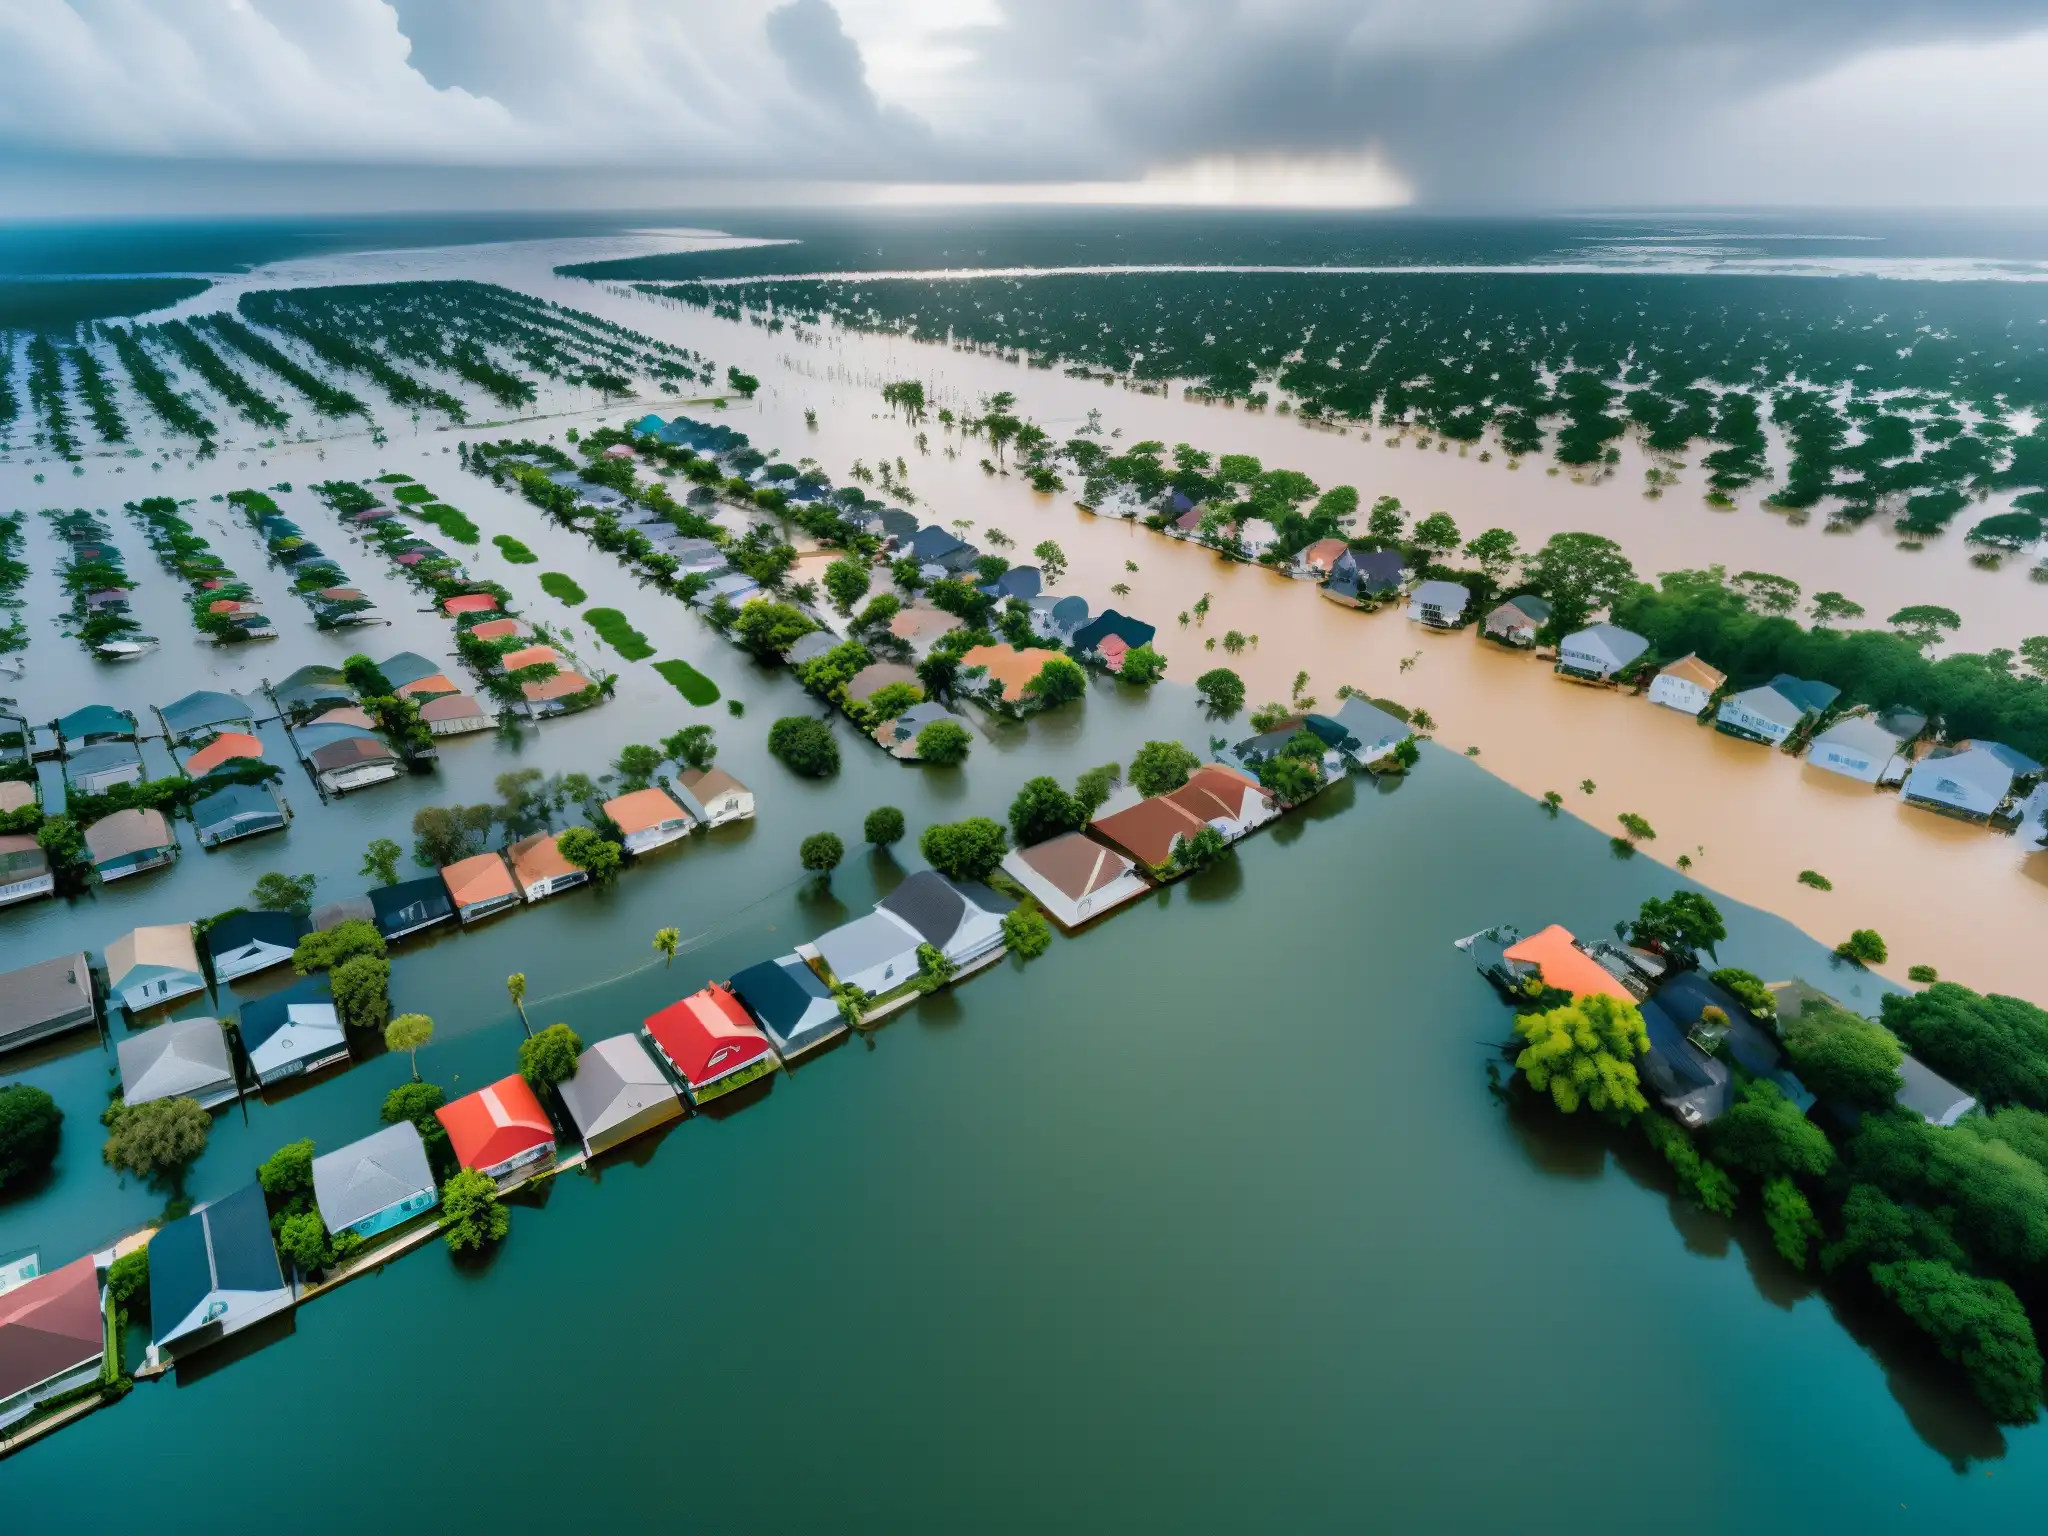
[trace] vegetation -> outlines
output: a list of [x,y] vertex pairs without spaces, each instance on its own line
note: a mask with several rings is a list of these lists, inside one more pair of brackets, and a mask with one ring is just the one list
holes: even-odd
[[800,846],[800,861],[803,868],[826,878],[843,861],[845,849],[842,841],[835,833],[821,832],[805,837]]
[[1147,643],[1127,651],[1118,675],[1122,680],[1141,686],[1149,686],[1163,676],[1167,667],[1166,658]]
[[509,563],[517,565],[528,565],[538,563],[539,557],[523,542],[508,534],[494,535],[491,541]]
[[389,838],[380,837],[372,840],[366,851],[358,873],[373,880],[380,886],[396,884],[398,880],[400,859],[403,852],[400,844]]
[[885,848],[901,840],[906,832],[905,817],[900,809],[884,806],[869,812],[863,824],[863,839],[877,848]]
[[1214,713],[1226,717],[1236,714],[1244,704],[1246,692],[1242,678],[1231,669],[1218,667],[1205,672],[1196,680],[1195,688],[1205,705]]
[[46,1090],[20,1082],[0,1086],[0,1193],[45,1171],[55,1159],[60,1143],[63,1114]]
[[446,1094],[438,1085],[415,1080],[397,1085],[387,1094],[380,1110],[380,1121],[388,1125],[410,1122],[419,1131],[431,1160],[437,1160],[446,1145],[446,1131],[434,1112],[446,1103]]
[[369,416],[368,409],[358,397],[337,387],[300,365],[266,338],[223,311],[200,319],[195,324],[207,326],[216,338],[284,380],[306,397],[320,416],[334,418],[352,415]]
[[787,716],[776,721],[769,732],[767,743],[770,753],[792,771],[804,777],[823,778],[836,774],[840,766],[839,748],[829,726],[810,716]]
[[1190,773],[1200,766],[1200,759],[1189,749],[1178,741],[1153,741],[1143,743],[1130,763],[1129,782],[1142,794],[1148,797],[1168,792],[1185,785]]
[[210,456],[214,450],[214,428],[175,387],[145,349],[135,330],[104,324],[100,333],[110,342],[134,386],[149,404],[168,432],[175,436],[188,436],[198,440],[202,456]]
[[618,609],[600,607],[585,610],[584,617],[594,631],[627,661],[638,661],[654,655],[654,649],[643,634],[633,627]]
[[1711,952],[1728,937],[1725,923],[1716,905],[1702,893],[1680,890],[1667,899],[1646,898],[1628,929],[1628,941],[1670,957],[1681,965],[1695,964],[1697,951]]
[[2026,1001],[1996,994],[1981,995],[1955,982],[1936,982],[1917,994],[1887,994],[1881,1005],[1882,1022],[1927,1066],[1958,1084],[1988,1105],[2016,1104],[2048,1111],[2048,1013]]
[[566,1024],[556,1023],[522,1041],[519,1053],[519,1074],[536,1090],[552,1087],[575,1075],[582,1048],[580,1037]]
[[102,1122],[110,1132],[103,1146],[103,1158],[110,1168],[146,1179],[164,1178],[175,1188],[181,1181],[185,1168],[204,1152],[211,1133],[211,1116],[192,1098],[177,1097],[152,1100],[132,1107],[117,1100],[103,1113]]
[[169,345],[179,358],[248,420],[259,427],[275,430],[288,427],[290,418],[277,404],[255,390],[200,334],[190,323],[174,320],[151,328],[148,334],[153,338]]
[[421,1082],[417,1061],[417,1051],[433,1041],[435,1024],[429,1016],[417,1013],[407,1013],[394,1018],[386,1027],[384,1036],[387,1049],[395,1053],[402,1052],[408,1055],[412,1081],[417,1084]]
[[1519,1015],[1514,1032],[1526,1042],[1515,1063],[1534,1089],[1548,1093],[1560,1111],[1573,1114],[1583,1105],[1604,1113],[1639,1113],[1647,1108],[1634,1062],[1650,1049],[1647,1032],[1639,1011],[1633,1005],[1596,992],[1549,1010]]
[[270,871],[259,877],[251,892],[251,901],[258,910],[291,912],[302,916],[310,912],[314,890],[319,878],[315,874],[292,876]]
[[557,846],[563,857],[571,864],[589,873],[592,883],[600,887],[608,886],[615,880],[622,861],[622,847],[588,826],[572,826],[557,836]]
[[1841,1008],[1810,1004],[1784,1031],[1786,1050],[1795,1074],[1820,1098],[1864,1110],[1889,1109],[1904,1084],[1898,1070],[1903,1054],[1891,1031]]
[[328,974],[338,1016],[346,1027],[365,1030],[381,1030],[389,1018],[389,960],[364,953],[342,962]]
[[1026,961],[1037,958],[1050,947],[1052,937],[1050,924],[1034,902],[1026,901],[1003,916],[1001,927],[1008,949]]
[[510,1215],[501,1202],[495,1181],[476,1169],[461,1169],[451,1175],[441,1188],[437,1222],[451,1252],[459,1253],[477,1250],[503,1239],[509,1231]]
[[654,670],[673,686],[691,705],[704,707],[716,702],[720,696],[720,691],[715,683],[701,674],[688,663],[680,660],[667,660],[655,663]]
[[954,765],[966,759],[971,748],[972,738],[967,730],[957,722],[942,719],[933,721],[921,728],[915,740],[917,755],[922,761],[940,766]]
[[1852,931],[1849,937],[1836,946],[1835,954],[1865,966],[1883,964],[1888,956],[1888,949],[1883,939],[1874,929],[1858,929]]
[[928,863],[940,873],[954,880],[985,881],[998,869],[1007,850],[1006,834],[1002,826],[989,818],[971,817],[955,823],[939,823],[926,828],[920,837],[919,850]]
[[586,600],[587,594],[571,577],[558,572],[546,572],[540,576],[539,583],[545,593],[570,606],[579,606]]
[[301,976],[332,970],[352,959],[364,956],[382,958],[387,953],[385,941],[373,923],[360,919],[349,919],[330,929],[312,932],[301,939],[293,954],[293,967]]

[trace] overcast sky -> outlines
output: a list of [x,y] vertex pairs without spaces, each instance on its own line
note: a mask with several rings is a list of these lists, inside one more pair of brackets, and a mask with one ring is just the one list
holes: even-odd
[[917,0],[0,0],[0,215],[456,206],[638,206],[835,199],[1173,201],[1490,208],[1702,205],[2048,206],[2048,0]]

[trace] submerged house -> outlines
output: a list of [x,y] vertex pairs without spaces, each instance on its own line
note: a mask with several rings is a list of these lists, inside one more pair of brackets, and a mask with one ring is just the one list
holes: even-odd
[[755,811],[754,793],[722,768],[713,767],[705,770],[687,770],[681,774],[675,787],[676,797],[693,816],[709,829],[734,821],[753,818]]
[[272,1237],[266,1201],[260,1185],[252,1183],[160,1228],[148,1242],[152,1362],[176,1361],[293,1305],[293,1291],[285,1280]]
[[1412,739],[1414,733],[1409,723],[1361,696],[1355,694],[1343,701],[1331,718],[1344,735],[1334,744],[1340,755],[1359,766],[1368,767],[1394,752],[1402,742]]
[[283,991],[246,1003],[239,1014],[238,1033],[260,1084],[266,1086],[350,1060],[349,1046],[325,977],[308,977]]
[[413,684],[441,674],[443,669],[439,664],[417,653],[402,651],[378,663],[376,668],[397,693]]
[[1345,539],[1332,537],[1313,542],[1298,552],[1294,564],[1296,573],[1317,580],[1325,580],[1331,575],[1336,564],[1350,549]]
[[1015,566],[1006,570],[993,581],[979,588],[983,593],[1003,602],[1013,599],[1028,601],[1039,596],[1042,589],[1042,576],[1038,568],[1030,566]]
[[997,704],[1018,708],[1037,702],[1034,696],[1028,692],[1054,651],[1037,649],[1020,649],[1003,643],[975,646],[960,655],[957,687],[961,691]]
[[1712,697],[1726,682],[1725,674],[1707,664],[1695,654],[1690,654],[1662,668],[1652,682],[1647,694],[1649,702],[1695,716],[1707,707]]
[[1863,782],[1873,784],[1903,777],[1909,766],[1903,754],[1904,742],[1870,715],[1853,715],[1838,721],[1813,739],[1806,758],[1814,766]]
[[100,1274],[94,1257],[87,1255],[0,1293],[0,1431],[26,1417],[44,1402],[96,1382],[103,1369],[108,1328],[103,1305]]
[[490,728],[491,718],[474,697],[458,691],[431,698],[419,706],[420,719],[434,736],[448,736],[469,733]]
[[1329,576],[1319,589],[1324,597],[1354,607],[1391,598],[1399,594],[1410,577],[1398,552],[1348,550],[1332,563]]
[[335,1151],[316,1156],[311,1164],[315,1204],[324,1223],[333,1234],[347,1232],[366,1238],[382,1233],[438,1205],[438,1194],[421,1135],[411,1121],[401,1121]]
[[216,981],[229,982],[291,961],[299,941],[312,930],[308,919],[291,912],[259,911],[240,911],[218,919],[205,932],[205,943]]
[[919,971],[917,952],[920,935],[892,917],[877,910],[820,935],[814,945],[836,983],[853,986],[870,995],[884,994],[912,979]]
[[916,738],[926,726],[942,720],[951,722],[972,733],[972,723],[936,702],[925,701],[911,706],[899,715],[883,723],[874,732],[875,741],[897,759],[903,761],[918,761],[920,756]]
[[129,741],[103,741],[68,754],[64,766],[66,780],[73,790],[83,795],[101,795],[118,785],[139,782],[143,776],[143,765],[139,749]]
[[234,1100],[241,1093],[225,1035],[218,1020],[208,1017],[172,1021],[120,1039],[116,1047],[123,1102],[129,1106],[175,1097],[191,1098],[207,1109]]
[[81,951],[0,973],[0,1051],[11,1049],[66,1031],[96,1023],[99,1014],[89,958]]
[[199,737],[232,726],[249,726],[255,718],[246,701],[231,693],[212,691],[196,691],[158,710],[174,747],[186,745]]
[[958,971],[1004,949],[1002,919],[1017,903],[977,882],[956,882],[934,871],[924,870],[911,875],[877,905],[876,911],[892,916],[922,941],[938,949]]
[[1003,858],[1002,869],[1036,898],[1044,910],[1070,930],[1146,893],[1151,887],[1138,873],[1132,859],[1079,832],[1067,832],[1037,844],[1013,850]]
[[64,750],[68,752],[76,748],[112,740],[133,740],[137,731],[137,723],[133,714],[102,704],[92,704],[80,708],[55,721],[55,729]]
[[520,889],[502,855],[496,852],[485,852],[443,867],[440,876],[456,914],[462,924],[466,925],[522,904],[523,898]]
[[301,718],[327,707],[352,703],[355,697],[338,669],[317,664],[299,668],[271,691],[279,707],[293,718]]
[[792,1059],[844,1033],[847,1027],[834,998],[804,960],[792,954],[754,964],[733,975],[729,984],[732,991],[761,1025],[785,1060]]
[[1521,594],[1498,605],[1485,619],[1481,629],[1484,636],[1516,648],[1532,648],[1542,627],[1549,622],[1552,610],[1549,603],[1535,594]]
[[591,1157],[682,1116],[683,1108],[680,1097],[636,1034],[621,1034],[594,1042],[580,1054],[575,1075],[559,1084],[557,1090],[582,1140],[586,1155]]
[[264,753],[260,739],[244,732],[226,731],[217,735],[187,756],[183,765],[186,776],[197,780],[224,769],[232,769],[249,762],[262,762]]
[[312,750],[306,760],[323,790],[335,796],[395,779],[399,771],[399,758],[383,740],[367,733],[357,733],[340,737]]
[[1807,681],[1781,673],[1766,684],[1737,692],[1722,702],[1716,714],[1717,727],[1726,733],[1772,745],[1780,745],[1809,719],[1820,714],[1839,696],[1840,690],[1823,683]]
[[1033,632],[1042,637],[1071,645],[1075,634],[1090,621],[1090,608],[1086,599],[1077,595],[1054,598],[1047,593],[1027,600]]
[[7,834],[0,836],[0,906],[6,906],[54,893],[54,877],[47,855],[32,834]]
[[461,1166],[483,1172],[503,1187],[517,1175],[529,1175],[552,1163],[556,1149],[555,1131],[532,1088],[516,1073],[440,1108],[434,1113],[447,1132],[453,1154]]
[[453,904],[440,876],[422,877],[375,889],[367,893],[375,925],[386,941],[394,941],[450,919],[454,914]]
[[1124,656],[1130,651],[1150,644],[1156,635],[1156,627],[1111,608],[1077,629],[1068,644],[1077,656],[1097,661],[1112,671],[1121,671]]
[[661,787],[649,787],[627,793],[604,802],[603,811],[621,830],[625,850],[632,853],[644,853],[687,837],[694,824],[694,817]]
[[557,837],[548,832],[511,843],[504,853],[525,902],[533,903],[586,883],[590,878],[587,871],[572,863],[561,853]]
[[1904,781],[1903,796],[1909,803],[1972,820],[1984,821],[1996,814],[2008,798],[2018,777],[2040,775],[2043,766],[2002,743],[1967,741],[1958,746],[1938,748],[1917,763]]
[[1611,623],[1602,622],[1566,636],[1559,642],[1555,672],[1581,681],[1606,681],[1612,679],[1649,650],[1648,639]]
[[775,1071],[780,1064],[770,1043],[733,994],[715,982],[647,1018],[644,1026],[665,1059],[682,1079],[693,1102],[701,1105]]
[[132,1013],[205,990],[206,985],[190,924],[170,924],[137,927],[109,944],[105,956],[110,989]]
[[281,829],[286,825],[287,819],[273,792],[267,786],[251,784],[232,784],[195,802],[190,809],[201,846],[211,848],[243,837]]
[[[1976,1099],[1908,1053],[1903,1053],[1897,1071],[1902,1083],[1893,1101],[1898,1107],[1921,1117],[1928,1124],[1949,1128],[1979,1107]],[[1852,1018],[1862,1018],[1826,993],[1799,980],[1769,984],[1777,1003],[1777,1022],[1781,1030],[1800,1019],[1809,1008],[1838,1011]],[[1854,1124],[1862,1114],[1852,1106],[1830,1103],[1827,1107],[1836,1119]]]
[[530,718],[541,719],[566,713],[583,706],[587,695],[594,685],[589,679],[575,672],[563,670],[543,680],[521,684],[521,692]]
[[1462,625],[1470,598],[1469,590],[1459,583],[1443,580],[1430,580],[1418,584],[1410,594],[1407,617],[1429,628],[1452,629]]

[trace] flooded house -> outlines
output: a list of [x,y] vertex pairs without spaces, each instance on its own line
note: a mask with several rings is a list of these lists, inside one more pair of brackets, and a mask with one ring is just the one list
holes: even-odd
[[1072,645],[1073,637],[1090,621],[1090,608],[1087,599],[1073,594],[1055,598],[1047,593],[1027,600],[1033,632],[1043,638],[1056,641],[1063,645]]
[[374,889],[367,893],[375,926],[388,943],[452,919],[455,908],[439,875],[421,877]]
[[1319,589],[1322,596],[1347,606],[1357,607],[1394,598],[1400,594],[1412,577],[1398,552],[1389,550],[1369,551],[1349,549],[1333,562],[1329,576]]
[[205,991],[207,986],[190,923],[141,926],[110,943],[104,955],[110,990],[131,1013]]
[[1740,691],[1723,700],[1716,714],[1716,726],[1725,733],[1770,745],[1781,745],[1810,719],[1820,716],[1839,696],[1840,690],[1827,684],[1799,679],[1789,674],[1779,674],[1766,684]]
[[502,854],[494,851],[473,856],[444,867],[439,874],[458,918],[464,926],[523,904],[523,895]]
[[1121,670],[1123,657],[1130,651],[1150,644],[1157,634],[1156,627],[1113,609],[1104,609],[1101,614],[1076,630],[1070,642],[1070,649],[1082,659],[1097,661],[1113,672]]
[[494,721],[477,700],[468,694],[459,691],[430,698],[420,705],[420,718],[435,737],[465,734],[489,729]]
[[1039,649],[1020,649],[1004,643],[975,646],[960,655],[957,688],[963,692],[1014,712],[1035,705],[1036,699],[1029,691],[1048,660],[1060,653]]
[[0,908],[54,893],[54,877],[47,854],[31,834],[0,834]]
[[1456,629],[1465,622],[1465,612],[1470,600],[1469,590],[1461,584],[1445,580],[1428,580],[1420,583],[1410,592],[1407,617],[1431,629]]
[[1707,708],[1712,698],[1726,683],[1725,674],[1710,666],[1695,654],[1690,654],[1662,668],[1653,680],[1647,694],[1649,702],[1696,717]]
[[575,672],[565,670],[543,680],[521,684],[521,693],[529,716],[537,720],[570,712],[583,706],[586,696],[593,686],[591,680]]
[[271,789],[264,785],[230,784],[192,803],[191,812],[201,846],[211,848],[241,838],[284,828],[288,819]]
[[951,722],[970,732],[974,730],[971,722],[940,704],[927,701],[915,704],[877,728],[873,734],[874,740],[898,760],[909,762],[918,761],[920,756],[917,744],[917,736],[927,726],[942,720]]
[[311,1164],[315,1205],[329,1232],[368,1238],[392,1229],[437,1206],[438,1194],[421,1134],[410,1121],[402,1121],[336,1150],[316,1156]]
[[444,614],[449,617],[458,617],[468,614],[489,613],[498,611],[500,605],[496,596],[490,593],[480,592],[454,595],[443,600],[441,607]]
[[54,722],[54,727],[64,751],[108,741],[134,739],[137,733],[136,719],[132,714],[103,704],[92,704],[71,712]]
[[661,1054],[684,1083],[692,1102],[700,1106],[777,1070],[779,1062],[769,1041],[731,992],[715,982],[645,1019],[645,1027]]
[[328,794],[337,796],[397,779],[401,764],[395,752],[380,737],[358,731],[331,740],[310,750],[305,760],[321,788]]
[[308,977],[284,990],[246,1003],[241,1010],[237,1025],[241,1043],[260,1084],[265,1087],[349,1061],[350,1049],[325,976]]
[[97,743],[67,754],[64,765],[66,781],[73,791],[84,796],[101,796],[118,785],[138,783],[142,780],[144,770],[139,748],[131,741],[111,740]]
[[836,1002],[816,973],[799,957],[793,954],[757,963],[734,974],[728,986],[767,1033],[784,1059],[791,1060],[846,1032],[847,1026]]
[[45,1402],[93,1385],[103,1372],[108,1327],[102,1299],[101,1276],[94,1256],[87,1255],[0,1293],[0,1431],[25,1419]]
[[476,1170],[497,1181],[501,1188],[544,1169],[554,1161],[556,1149],[555,1129],[531,1087],[516,1073],[437,1109],[434,1113],[448,1134],[451,1150],[461,1167]]
[[1482,624],[1482,635],[1515,648],[1533,648],[1540,630],[1549,622],[1552,610],[1549,603],[1535,594],[1522,594],[1503,601],[1489,613]]
[[881,995],[903,985],[919,973],[917,950],[921,940],[917,932],[892,917],[877,910],[819,935],[815,943],[816,952],[836,984],[851,985],[870,995]]
[[[1901,1109],[1920,1117],[1926,1123],[1948,1129],[1979,1108],[1978,1100],[1906,1052],[1902,1054],[1897,1070],[1901,1085],[1893,1101]],[[1808,1010],[1834,1011],[1853,1019],[1864,1018],[1827,993],[1801,980],[1768,984],[1776,1002],[1776,1021],[1781,1031],[1802,1018]],[[1825,1107],[1838,1122],[1853,1125],[1860,1120],[1863,1112],[1850,1105],[1828,1103]]]
[[1968,820],[1985,821],[1998,814],[2012,793],[2016,781],[2041,775],[2042,765],[2002,743],[1967,741],[1952,747],[1939,747],[1917,762],[1904,781],[1903,792],[1906,802]]
[[1204,818],[1165,795],[1150,797],[1123,810],[1097,817],[1090,831],[1135,858],[1147,871],[1164,878],[1172,876],[1180,844],[1191,840],[1207,823]]
[[603,803],[604,814],[621,830],[625,850],[635,854],[644,853],[687,837],[695,823],[694,818],[665,790],[656,785],[616,797]]
[[218,771],[230,770],[250,762],[261,763],[264,758],[262,743],[254,735],[236,731],[222,731],[188,754],[182,766],[188,778],[196,779],[204,778]]
[[684,771],[674,785],[675,796],[705,828],[714,828],[731,822],[753,818],[755,811],[754,793],[724,769],[715,766],[709,769]]
[[1554,671],[1575,681],[1609,682],[1650,649],[1647,639],[1611,623],[1599,623],[1565,636],[1559,643]]
[[[964,627],[964,621],[954,614],[926,605],[911,605],[903,608],[889,619],[888,628],[890,635],[921,652],[926,651],[943,636]],[[883,666],[894,666],[894,663],[876,663]]]
[[1877,717],[1861,713],[1841,719],[1814,737],[1806,757],[1813,766],[1865,783],[1894,783],[1904,778],[1910,767],[1905,740],[1886,728]]
[[159,1228],[148,1241],[151,1338],[148,1354],[152,1363],[175,1362],[293,1306],[294,1292],[286,1282],[274,1244],[265,1197],[259,1184],[252,1183]]
[[240,1089],[227,1041],[219,1020],[208,1017],[170,1021],[118,1040],[116,1048],[123,1103],[131,1106],[166,1098],[187,1097],[209,1109],[240,1097]]
[[1314,542],[1304,548],[1296,555],[1293,565],[1293,573],[1320,582],[1329,578],[1336,564],[1350,549],[1345,539],[1332,537]]
[[1395,752],[1402,742],[1412,739],[1414,732],[1409,723],[1362,696],[1355,694],[1343,701],[1331,717],[1344,734],[1336,744],[1338,752],[1351,763],[1368,768]]
[[895,919],[919,939],[939,950],[958,972],[1002,951],[1005,945],[1001,919],[1018,904],[979,882],[955,881],[929,869],[912,874],[876,905],[876,911]]
[[74,1029],[96,1024],[99,1014],[93,974],[87,955],[82,950],[0,973],[0,1051],[10,1050]]
[[590,877],[587,871],[568,860],[562,853],[555,833],[542,833],[511,843],[504,852],[524,901],[534,903],[587,883]]
[[173,746],[185,746],[204,736],[216,733],[232,726],[247,727],[252,726],[254,715],[246,701],[231,693],[215,691],[196,691],[158,710]]
[[581,1052],[575,1074],[556,1088],[590,1158],[636,1137],[683,1116],[682,1099],[636,1034],[626,1033],[595,1041]]
[[233,912],[215,921],[205,931],[204,944],[217,982],[230,982],[291,961],[299,941],[311,931],[310,920],[292,912],[245,911]]
[[981,586],[980,591],[1002,603],[1013,599],[1027,602],[1041,595],[1043,583],[1042,574],[1036,566],[1012,566],[994,580]]
[[1080,832],[1067,832],[1028,847],[1014,849],[1003,858],[1002,869],[1037,900],[1044,911],[1066,928],[1072,930],[1148,892],[1152,887],[1137,873],[1135,860]]

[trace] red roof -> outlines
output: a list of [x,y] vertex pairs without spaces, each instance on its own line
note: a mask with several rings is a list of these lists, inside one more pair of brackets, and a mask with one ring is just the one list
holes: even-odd
[[471,593],[448,597],[442,604],[445,613],[452,615],[466,613],[495,611],[498,607],[498,599],[491,593]]
[[213,741],[196,751],[186,760],[185,769],[191,778],[202,778],[232,759],[263,759],[261,742],[252,735],[238,732],[222,732]]
[[749,1065],[770,1051],[769,1043],[734,995],[713,982],[700,992],[671,1005],[645,1020],[646,1027],[665,1057],[693,1089],[700,1089]]
[[0,1401],[103,1355],[105,1327],[95,1264],[89,1255],[29,1281],[0,1296]]
[[1633,1005],[1635,1000],[1625,988],[1590,956],[1577,947],[1571,932],[1560,925],[1553,924],[1505,950],[1505,957],[1512,961],[1532,963],[1538,967],[1545,985],[1570,993],[1575,997],[1590,993],[1601,993]]
[[533,1091],[521,1077],[515,1074],[438,1109],[435,1113],[449,1135],[451,1147],[462,1166],[482,1170],[498,1167],[535,1147],[555,1142],[555,1131]]

